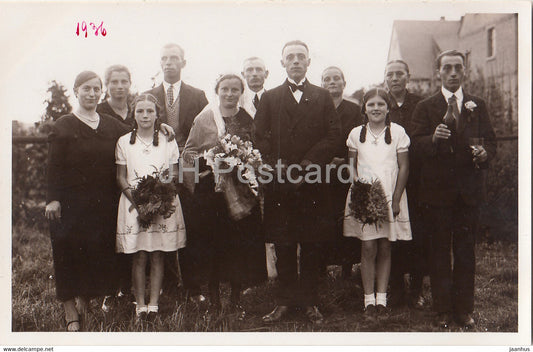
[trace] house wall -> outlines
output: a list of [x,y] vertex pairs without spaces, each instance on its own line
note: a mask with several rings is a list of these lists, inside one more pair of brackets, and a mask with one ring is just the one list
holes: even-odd
[[[471,80],[483,78],[487,85],[494,84],[501,92],[505,108],[505,120],[510,120],[510,124],[515,126],[518,118],[518,26],[518,18],[517,14],[498,16],[493,18],[492,22],[490,15],[487,15],[487,20],[484,25],[479,26],[471,31],[463,31],[459,40],[459,50],[469,53],[468,64],[468,69]],[[495,45],[493,57],[487,57],[488,39],[488,32],[489,28],[494,28],[495,38]],[[511,133],[514,127],[509,129]]]

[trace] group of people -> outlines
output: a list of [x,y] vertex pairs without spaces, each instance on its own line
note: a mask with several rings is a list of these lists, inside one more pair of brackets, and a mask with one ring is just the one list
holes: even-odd
[[[409,67],[403,60],[390,61],[385,67],[385,88],[372,88],[365,93],[360,106],[342,98],[346,82],[341,68],[331,66],[322,71],[322,87],[311,84],[306,77],[310,61],[308,45],[296,39],[283,45],[281,63],[288,76],[283,84],[269,91],[263,88],[269,72],[259,57],[246,58],[241,74],[223,74],[215,82],[216,101],[209,103],[204,92],[181,81],[181,72],[186,63],[183,49],[177,44],[166,44],[160,52],[164,83],[136,97],[131,105],[127,104],[132,77],[125,66],[111,65],[105,73],[106,98],[99,104],[104,84],[96,73],[85,70],[75,78],[74,92],[80,106],[56,121],[49,137],[48,184],[46,215],[50,222],[57,295],[64,307],[67,331],[79,331],[89,299],[134,290],[136,319],[154,319],[159,313],[159,294],[176,295],[180,278],[187,295],[184,299],[209,306],[209,311],[221,310],[220,282],[230,282],[230,304],[241,321],[247,314],[239,299],[244,289],[258,285],[270,278],[277,278],[274,309],[262,318],[265,323],[279,322],[294,307],[299,307],[313,324],[323,323],[318,293],[320,277],[329,263],[343,265],[343,276],[350,276],[353,263],[359,263],[364,293],[364,315],[368,320],[387,316],[392,297],[421,305],[422,277],[430,275],[436,325],[446,329],[454,318],[461,326],[473,327],[475,229],[478,207],[483,198],[481,173],[495,153],[495,137],[484,101],[462,90],[466,57],[455,49],[439,54],[435,67],[443,85],[437,93],[424,100],[408,91]],[[286,179],[274,177],[262,186],[262,196],[243,217],[232,217],[224,194],[215,190],[216,176],[202,156],[229,133],[257,147],[265,164],[277,165]],[[169,217],[158,217],[146,227],[137,221],[139,208],[132,193],[139,179],[154,172],[153,165],[166,169],[177,178],[181,166],[185,171],[173,203],[176,211]],[[351,180],[380,180],[388,203],[388,219],[376,226],[366,226],[353,216],[350,205]],[[411,296],[403,297],[405,273],[411,275]],[[318,182],[308,182],[310,170],[321,171]],[[146,276],[148,261],[150,280],[149,300],[146,305]],[[332,166],[348,166],[342,172],[331,171]],[[207,283],[207,297],[201,289]],[[471,138],[479,141],[473,148]],[[342,173],[350,182],[342,182]]]

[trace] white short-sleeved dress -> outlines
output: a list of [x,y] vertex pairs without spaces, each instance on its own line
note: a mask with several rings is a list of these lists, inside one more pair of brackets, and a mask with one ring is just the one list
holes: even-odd
[[[141,250],[150,252],[155,251],[175,251],[186,246],[186,237],[185,226],[179,196],[175,197],[176,212],[166,220],[161,216],[156,217],[155,221],[147,228],[140,227],[137,220],[138,212],[134,209],[129,211],[131,203],[124,194],[121,194],[118,211],[116,242],[116,253],[134,253]],[[164,134],[160,133],[158,147],[152,144],[146,147],[138,138],[134,144],[130,144],[131,132],[118,139],[115,153],[117,165],[127,165],[127,180],[131,187],[135,187],[137,182],[136,178],[151,174],[155,171],[154,166],[160,170],[168,168],[170,164],[177,164],[179,156],[178,147],[175,140],[169,142]]]
[[391,122],[391,144],[385,144],[385,133],[382,133],[376,141],[367,127],[366,142],[361,143],[359,139],[362,126],[358,126],[351,131],[346,142],[350,151],[357,151],[357,171],[359,178],[370,180],[378,178],[382,183],[389,205],[389,221],[381,224],[382,226],[364,225],[352,215],[349,208],[351,187],[348,193],[346,202],[344,222],[344,237],[356,237],[362,240],[372,240],[380,238],[387,238],[391,241],[402,240],[411,240],[411,230],[408,211],[407,195],[404,189],[400,202],[400,214],[394,219],[392,211],[392,199],[399,169],[397,158],[397,152],[407,152],[410,144],[410,140],[405,131],[400,125]]

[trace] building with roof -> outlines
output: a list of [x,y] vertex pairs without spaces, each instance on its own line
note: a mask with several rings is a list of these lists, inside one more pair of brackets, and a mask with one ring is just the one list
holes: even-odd
[[465,87],[470,93],[481,96],[489,102],[493,119],[502,120],[504,133],[515,133],[517,126],[518,112],[518,13],[507,14],[466,14],[457,21],[448,21],[442,18],[438,21],[394,21],[387,60],[402,59],[410,66],[410,76],[409,89],[425,97],[438,90],[440,85],[435,65],[435,60],[439,53],[445,50],[456,49],[464,53],[466,58],[465,63],[467,76]]
[[457,21],[447,21],[443,18],[439,21],[394,21],[388,55],[388,60],[401,59],[407,62],[410,68],[411,79],[410,89],[426,93],[432,92],[441,85],[436,75],[435,60],[440,51],[455,49],[462,51],[467,57],[466,63],[467,69],[472,78],[481,75],[487,80],[493,79],[508,86],[517,86],[518,58],[518,14],[467,14]]

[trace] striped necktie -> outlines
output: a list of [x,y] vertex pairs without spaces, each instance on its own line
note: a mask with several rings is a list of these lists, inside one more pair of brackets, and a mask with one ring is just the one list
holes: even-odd
[[167,102],[168,106],[172,106],[174,102],[173,88],[173,84],[172,86],[171,84],[167,90]]

